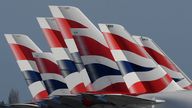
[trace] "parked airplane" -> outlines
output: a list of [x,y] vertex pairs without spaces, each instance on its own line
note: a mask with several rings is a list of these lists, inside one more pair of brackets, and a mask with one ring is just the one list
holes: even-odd
[[173,79],[174,80],[176,81],[178,85],[182,87],[183,89],[192,90],[191,80],[187,77],[181,69],[168,57],[158,45],[157,47],[157,44],[151,39],[147,37],[139,36],[134,36],[132,37],[136,39],[135,40],[140,44],[140,46],[144,47],[144,48],[153,59],[168,73]]
[[[100,24],[99,26],[103,34],[94,26],[91,22],[78,8],[70,6],[50,6],[51,13],[53,14],[54,18],[38,18],[38,21],[51,48],[52,53],[48,53],[42,52],[28,36],[17,34],[6,34],[5,36],[16,58],[20,68],[23,72],[27,82],[28,81],[30,91],[34,99],[34,101],[29,104],[19,104],[11,105],[11,107],[28,107],[32,108],[37,107],[52,107],[57,108],[65,107],[69,108],[86,107],[98,107],[123,108],[121,107],[130,108],[191,108],[192,91],[184,90],[182,84],[178,85],[173,78],[159,63],[152,59],[153,56],[147,51],[142,48],[138,42],[138,40],[134,40],[128,32],[122,26],[115,24]],[[38,86],[35,86],[36,82],[38,82]],[[42,93],[43,91],[43,95],[38,95]],[[187,79],[184,75],[183,77]]]
[[34,100],[41,100],[47,98],[48,98],[48,93],[43,83],[42,84],[42,79],[40,75],[39,71],[32,55],[32,52],[42,52],[29,38],[24,35],[16,34],[5,34],[6,39],[9,44],[12,51],[17,61],[17,63],[28,85],[28,87],[31,93]]

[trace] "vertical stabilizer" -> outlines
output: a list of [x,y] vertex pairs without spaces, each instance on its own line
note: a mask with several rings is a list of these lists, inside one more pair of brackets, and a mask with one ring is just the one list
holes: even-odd
[[187,80],[190,78],[186,78],[185,75],[186,74],[183,74],[182,70],[180,70],[177,66],[161,49],[153,40],[147,37],[137,36],[133,36],[135,39],[136,40],[142,44],[140,45],[144,47],[144,48],[153,59],[167,72],[178,85],[185,89],[192,90],[192,88],[191,81]]
[[53,56],[52,53],[47,53],[43,52],[45,53],[33,53],[33,57],[35,58],[35,61],[39,70],[41,74],[42,79],[44,83],[47,88],[47,90],[49,94],[49,96],[54,96],[70,94],[70,93],[67,87],[64,77],[63,77],[58,65],[56,62],[56,61]]
[[42,52],[33,42],[28,36],[20,34],[5,34],[6,39],[10,46],[15,57],[17,61],[17,63],[24,76],[26,81],[28,85],[28,87],[32,95],[33,99],[37,100],[41,100],[49,97],[47,91],[44,86],[42,82],[42,80],[39,71],[32,55],[33,52]]

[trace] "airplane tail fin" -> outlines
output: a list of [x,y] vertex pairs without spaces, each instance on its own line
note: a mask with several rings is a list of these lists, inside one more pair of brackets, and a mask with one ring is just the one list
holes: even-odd
[[40,70],[42,79],[44,83],[47,88],[47,90],[49,94],[49,96],[54,96],[61,95],[70,94],[70,93],[67,87],[64,77],[63,77],[58,65],[52,53],[47,53],[43,52],[45,53],[33,53],[33,58],[34,56],[35,61],[37,64],[38,69]]
[[50,6],[50,9],[52,13],[55,18],[54,18],[57,23],[57,24],[59,28],[63,38],[66,44],[71,55],[73,61],[74,61],[77,68],[81,75],[85,86],[88,91],[92,91],[92,88],[90,86],[91,82],[86,69],[85,68],[81,58],[77,47],[71,32],[70,27],[66,19],[62,18],[63,17],[58,17],[57,13],[60,13],[60,10],[57,10],[59,9],[53,6]]
[[93,89],[93,91],[97,92],[106,93],[127,93],[129,92],[125,84],[118,67],[115,62],[113,56],[112,56],[107,44],[102,34],[91,22],[78,8],[69,6],[51,6],[49,7],[53,15],[57,20],[57,21],[60,26],[63,36],[67,36],[65,38],[71,39],[73,38],[74,39],[83,62],[90,78],[92,84],[91,85]]
[[181,69],[179,69],[177,65],[170,59],[156,43],[151,39],[147,37],[138,36],[134,36],[135,39],[141,43],[141,44],[151,57],[166,71],[178,85],[185,89],[190,90],[192,90],[191,80],[187,77]]
[[44,34],[44,35],[48,42],[51,48],[52,53],[53,53],[56,60],[64,76],[69,89],[72,93],[81,93],[86,92],[86,89],[82,78],[73,60],[70,59],[72,58],[64,40],[59,28],[55,19],[53,18],[38,17],[37,19],[42,30]]
[[48,98],[48,94],[47,91],[44,86],[42,82],[42,80],[39,71],[32,55],[32,52],[42,52],[33,42],[28,36],[21,34],[5,34],[5,37],[10,46],[15,57],[17,61],[17,63],[24,76],[25,79],[28,85],[28,87],[31,93],[34,100],[40,100]]
[[[146,52],[137,44],[131,36],[125,29],[123,26],[116,24],[100,24],[99,26],[104,35],[106,40],[108,43],[120,69],[124,76],[124,78],[129,88],[139,83],[145,87],[143,88],[145,88],[147,93],[154,93],[166,91],[171,91],[180,90],[180,88],[170,77],[163,69],[154,62],[154,60],[149,57],[148,56]],[[139,78],[133,80],[129,80],[133,78],[133,74],[134,75]]]

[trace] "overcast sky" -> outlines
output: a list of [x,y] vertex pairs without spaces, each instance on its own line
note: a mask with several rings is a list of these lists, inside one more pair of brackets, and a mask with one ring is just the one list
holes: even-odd
[[192,53],[191,49],[192,43],[192,14],[191,12],[192,8],[191,3],[192,5],[192,0],[0,0],[0,66],[1,70],[0,81],[0,100],[7,100],[7,97],[10,90],[12,88],[19,90],[21,97],[22,101],[26,101],[31,99],[31,96],[23,77],[19,69],[8,45],[6,42],[3,33],[16,33],[25,34],[29,35],[32,40],[37,43],[40,48],[45,51],[50,51],[48,45],[43,36],[35,17],[44,16],[52,16],[48,8],[48,5],[66,5],[75,6],[81,9],[90,19],[94,24],[101,23],[117,23],[125,26],[125,27],[131,34],[140,35],[144,35],[149,37],[153,39],[168,55],[191,79],[192,75],[191,69],[192,65],[191,57]]

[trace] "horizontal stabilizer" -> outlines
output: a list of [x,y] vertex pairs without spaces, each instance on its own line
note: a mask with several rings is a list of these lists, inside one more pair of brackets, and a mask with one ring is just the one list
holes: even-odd
[[13,108],[40,108],[38,105],[34,104],[28,104],[19,103],[15,104],[11,104],[10,107]]

